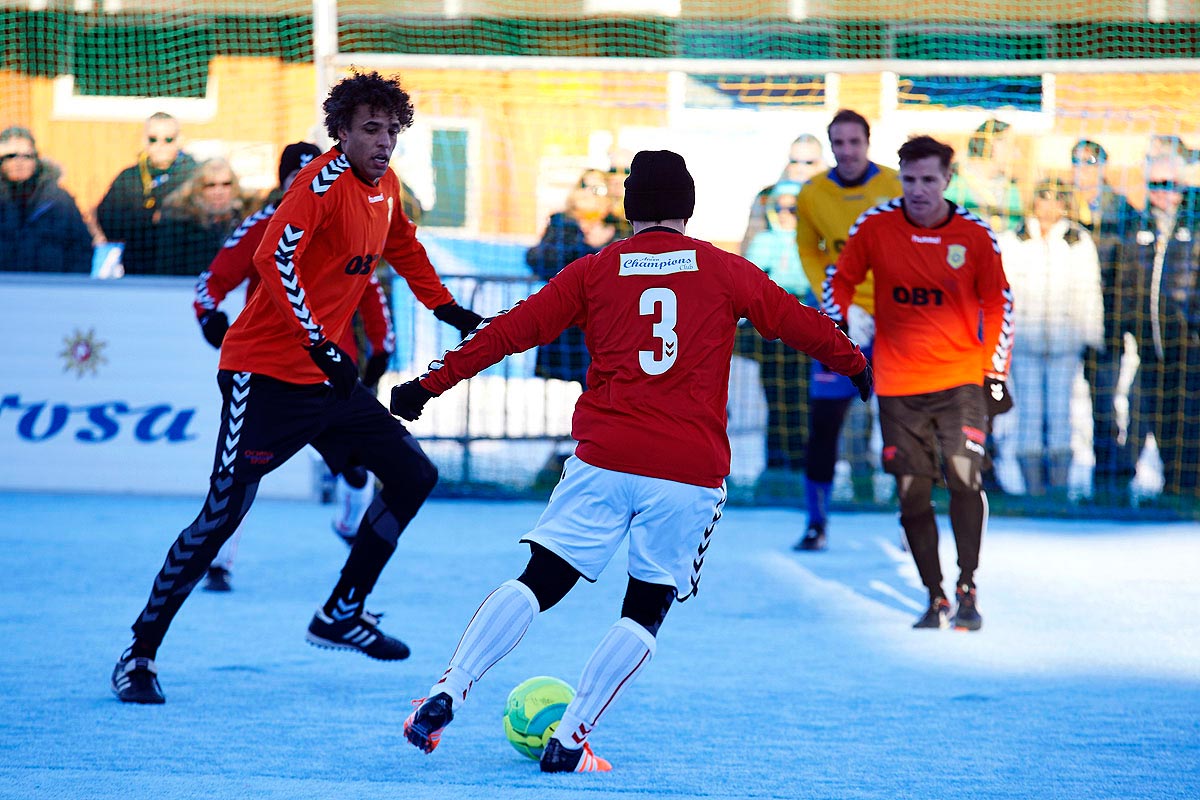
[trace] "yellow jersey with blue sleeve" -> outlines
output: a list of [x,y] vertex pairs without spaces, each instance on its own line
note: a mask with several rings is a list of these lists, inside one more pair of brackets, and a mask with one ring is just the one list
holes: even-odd
[[[796,240],[802,267],[814,291],[819,293],[826,278],[836,265],[838,256],[845,245],[849,231],[860,215],[869,209],[901,195],[902,190],[897,170],[870,162],[864,175],[855,182],[842,181],[834,168],[814,177],[801,188],[797,198],[797,217]],[[868,274],[855,302],[874,315],[873,276]]]

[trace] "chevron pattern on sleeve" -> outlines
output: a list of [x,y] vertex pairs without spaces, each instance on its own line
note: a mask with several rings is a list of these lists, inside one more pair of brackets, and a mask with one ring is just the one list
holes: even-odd
[[832,281],[836,271],[836,264],[831,264],[826,267],[825,279],[822,281],[821,290],[821,310],[828,316],[836,322],[843,321],[843,312],[840,306],[834,301],[834,297]]
[[854,235],[861,224],[868,218],[886,212],[895,210],[900,208],[902,204],[902,197],[897,197],[873,207],[863,212],[855,221],[848,231],[847,238]]
[[298,321],[307,333],[310,343],[315,345],[324,338],[322,327],[314,320],[306,302],[305,292],[295,268],[294,259],[298,245],[304,235],[304,231],[287,223],[284,228],[277,243],[274,255],[275,261],[286,296]]
[[207,310],[212,310],[218,306],[210,293],[208,287],[208,283],[212,276],[211,270],[205,270],[198,277],[195,287],[195,303]]
[[955,209],[956,214],[986,230],[991,241],[994,252],[999,253],[1001,252],[998,238],[991,226],[983,219],[973,212],[958,204]]
[[223,249],[228,249],[236,246],[246,233],[250,229],[259,222],[270,217],[275,212],[276,208],[272,203],[268,205],[245,218],[238,227],[226,240],[222,246]]
[[1013,343],[1014,324],[1013,311],[1013,294],[1010,288],[1005,288],[1003,292],[1004,302],[1000,333],[996,348],[991,357],[993,371],[997,374],[1005,375]]
[[338,177],[349,168],[349,162],[344,153],[327,163],[312,180],[310,187],[314,194],[322,196],[330,189]]

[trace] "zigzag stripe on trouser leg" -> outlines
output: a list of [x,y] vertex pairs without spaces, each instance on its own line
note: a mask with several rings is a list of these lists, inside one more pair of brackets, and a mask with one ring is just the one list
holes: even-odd
[[159,644],[176,613],[215,557],[220,548],[234,533],[253,501],[259,483],[239,483],[234,480],[235,460],[249,395],[250,373],[243,372],[232,375],[232,386],[219,437],[216,468],[202,510],[193,522],[181,532],[169,550],[163,565],[155,579],[149,599],[133,628],[135,638],[143,643]]

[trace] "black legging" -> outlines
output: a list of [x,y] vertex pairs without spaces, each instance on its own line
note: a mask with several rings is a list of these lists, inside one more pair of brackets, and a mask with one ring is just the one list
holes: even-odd
[[204,574],[222,546],[232,535],[248,512],[257,491],[258,483],[237,483],[229,473],[222,473],[211,480],[208,494],[201,512],[193,522],[181,532],[169,550],[165,561],[154,581],[147,604],[132,627],[135,640],[133,655],[154,658],[169,625],[196,584]]
[[811,414],[810,435],[805,468],[808,479],[820,483],[830,483],[834,480],[835,466],[839,455],[838,450],[840,433],[852,398],[816,398],[811,401]]

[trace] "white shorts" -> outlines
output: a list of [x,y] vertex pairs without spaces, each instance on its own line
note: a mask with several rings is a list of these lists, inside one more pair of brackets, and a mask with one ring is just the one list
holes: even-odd
[[674,586],[680,602],[696,594],[702,565],[726,498],[725,486],[708,488],[668,480],[618,472],[595,467],[574,456],[566,460],[562,478],[537,524],[521,541],[537,543],[564,559],[590,581],[595,581],[614,555],[625,536],[629,534],[629,575],[647,583]]

